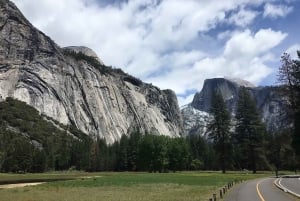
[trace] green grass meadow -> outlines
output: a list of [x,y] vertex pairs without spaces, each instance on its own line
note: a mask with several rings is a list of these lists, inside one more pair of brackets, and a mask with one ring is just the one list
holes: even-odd
[[29,174],[20,175],[10,174],[0,174],[0,181],[26,180],[66,178],[75,178],[75,180],[49,182],[41,185],[28,187],[9,189],[0,189],[0,201],[203,201],[207,201],[210,196],[220,188],[224,186],[227,182],[235,180],[246,180],[261,177],[266,177],[272,175],[269,173],[249,174],[233,172],[223,174],[216,172],[183,172],[179,173],[95,173],[91,174],[87,173],[61,173]]

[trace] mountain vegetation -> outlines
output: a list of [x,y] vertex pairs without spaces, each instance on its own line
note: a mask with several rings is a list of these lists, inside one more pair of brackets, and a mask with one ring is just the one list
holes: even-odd
[[11,98],[7,98],[6,101],[0,102],[0,170],[3,172],[43,172],[49,170],[60,170],[67,169],[73,166],[81,168],[88,168],[88,160],[89,146],[91,139],[73,126],[65,126],[60,124],[56,121],[44,115],[40,115],[37,110],[23,102]]
[[293,149],[290,145],[291,143],[288,132],[284,132],[275,136],[267,134],[256,110],[255,105],[246,88],[240,91],[239,105],[237,109],[237,121],[234,131],[229,123],[230,118],[225,106],[222,102],[221,96],[216,93],[212,105],[212,110],[215,118],[211,121],[210,138],[205,138],[199,135],[191,135],[185,138],[181,137],[173,138],[159,135],[143,134],[137,130],[127,135],[122,135],[121,140],[109,145],[104,139],[98,138],[93,139],[72,126],[65,126],[42,114],[32,107],[23,102],[9,98],[0,103],[0,172],[42,172],[52,170],[66,170],[73,169],[89,171],[136,171],[163,172],[189,170],[222,170],[224,174],[226,170],[233,170],[250,169],[255,173],[257,169],[263,170],[272,169],[277,170],[281,168],[293,170],[298,167],[297,160]]

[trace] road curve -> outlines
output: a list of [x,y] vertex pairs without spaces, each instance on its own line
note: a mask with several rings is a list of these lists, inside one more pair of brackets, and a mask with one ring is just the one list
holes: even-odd
[[230,191],[225,199],[225,201],[300,201],[300,199],[297,198],[281,190],[274,185],[275,178],[265,178],[263,179],[258,179],[245,182],[236,186]]
[[287,176],[289,177],[279,178],[275,180],[275,184],[284,191],[289,193],[299,198],[300,198],[300,176],[292,176],[294,177]]

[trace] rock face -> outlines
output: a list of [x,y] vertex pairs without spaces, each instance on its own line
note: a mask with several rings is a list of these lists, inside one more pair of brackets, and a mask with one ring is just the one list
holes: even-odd
[[230,112],[233,112],[237,98],[239,86],[244,86],[232,81],[227,79],[221,78],[216,78],[212,79],[208,79],[204,81],[203,90],[202,88],[201,92],[195,94],[194,98],[191,104],[192,107],[201,111],[209,112],[211,105],[211,101],[212,95],[216,89],[217,90],[222,94],[222,95],[227,104],[229,109],[230,109]]
[[87,56],[95,58],[101,65],[104,65],[103,61],[101,60],[93,50],[87,47],[81,46],[68,46],[70,47],[65,47],[62,49],[69,51],[74,51],[76,53],[80,53],[78,52],[85,54],[83,55],[87,55]]
[[179,136],[182,130],[182,122],[180,112],[175,94],[169,90],[160,90],[156,87],[145,83],[119,70],[106,67],[92,50],[84,47],[67,47],[76,53],[80,52],[90,58],[98,60],[97,65],[84,58],[78,58],[66,53],[47,36],[32,26],[19,11],[13,3],[6,0],[0,0],[0,95],[2,100],[7,97],[11,97],[21,100],[34,107],[39,111],[65,124],[72,124],[84,132],[93,136],[99,136],[105,138],[109,144],[119,139],[122,134],[126,134],[133,129],[139,129],[143,132],[149,132],[172,136]]
[[184,122],[184,128],[186,134],[205,134],[207,124],[210,117],[209,111],[211,106],[211,101],[212,95],[214,91],[219,91],[222,95],[232,116],[235,116],[236,107],[238,99],[238,95],[240,87],[246,87],[256,102],[257,107],[260,112],[262,120],[266,124],[268,131],[276,131],[282,128],[287,127],[291,124],[286,117],[284,106],[286,99],[279,94],[279,87],[256,87],[249,82],[235,79],[222,78],[206,79],[202,88],[201,92],[195,94],[193,101],[181,110]]
[[189,135],[195,134],[197,135],[206,136],[207,127],[209,122],[211,118],[211,115],[207,112],[196,109],[189,104],[182,107],[181,110],[183,121],[184,133],[186,136]]

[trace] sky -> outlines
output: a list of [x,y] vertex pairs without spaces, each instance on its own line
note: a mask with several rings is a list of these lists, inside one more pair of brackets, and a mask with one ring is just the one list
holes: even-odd
[[280,57],[283,52],[289,52],[292,57],[296,57],[296,51],[300,49],[300,0],[37,0],[12,0],[29,20],[35,26],[49,36],[61,47],[70,46],[87,46],[94,50],[106,65],[121,68],[126,72],[163,89],[172,89],[177,95],[180,106],[191,102],[195,93],[201,90],[205,79],[217,77],[230,77],[244,79],[256,85],[276,85],[276,77],[280,61]]

